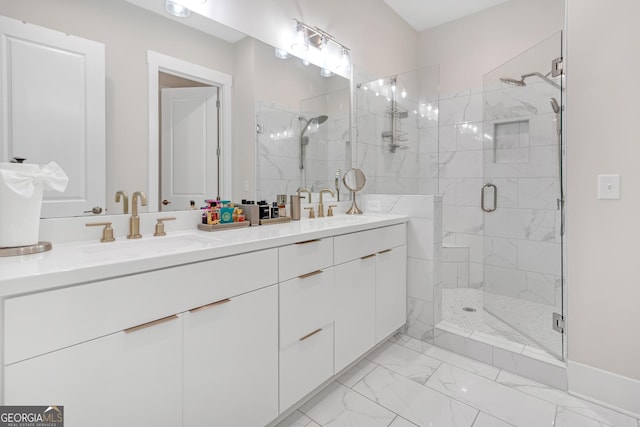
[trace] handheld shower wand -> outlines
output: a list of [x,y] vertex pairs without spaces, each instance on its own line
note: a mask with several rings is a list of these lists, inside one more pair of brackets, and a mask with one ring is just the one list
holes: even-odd
[[309,143],[309,136],[305,137],[304,135],[309,128],[313,123],[318,125],[324,123],[329,117],[325,115],[321,115],[307,120],[301,116],[298,117],[299,121],[304,121],[306,123],[300,135],[300,162],[299,166],[300,170],[304,169],[304,162],[306,147]]

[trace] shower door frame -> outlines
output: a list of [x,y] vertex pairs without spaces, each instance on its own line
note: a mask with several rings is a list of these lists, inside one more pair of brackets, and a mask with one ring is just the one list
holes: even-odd
[[[485,75],[483,87],[484,98],[484,125],[493,127],[492,131],[485,130],[485,135],[490,134],[485,143],[484,150],[483,186],[481,190],[483,217],[483,308],[560,360],[565,360],[566,350],[565,306],[564,219],[565,202],[564,187],[564,139],[562,123],[564,112],[564,74],[555,79],[545,74],[546,68],[541,73],[518,67],[518,63],[536,62],[526,58],[537,49],[547,51],[550,46],[557,46],[557,52],[547,58],[548,67],[561,66],[564,50],[562,30]],[[545,138],[534,134],[540,127],[538,122],[548,117],[557,122],[551,130],[556,138],[546,146],[536,146],[537,141],[526,147],[515,144],[504,151],[507,160],[511,150],[515,160],[512,166],[507,164],[503,169],[521,172],[507,177],[498,165],[500,152],[499,135],[508,141],[509,127],[518,128],[517,139],[522,143],[524,134],[534,142]],[[555,211],[552,227],[548,219],[552,211],[550,194],[538,195],[541,205],[521,203],[527,186],[531,188],[542,187],[552,179],[556,181],[548,187],[554,194]],[[500,96],[501,90],[505,99],[511,97],[530,110],[530,115],[517,113],[515,102],[512,116],[507,109],[501,119],[497,106],[490,103],[492,96]],[[503,261],[496,257],[496,242],[513,244],[515,264],[509,269],[499,265]],[[532,259],[526,260],[524,254],[537,247],[550,249],[536,253],[542,260],[551,253],[550,265],[559,262],[547,271],[528,267],[537,264]],[[544,169],[550,168],[535,158],[537,150],[555,153],[555,176],[544,175]],[[516,219],[525,230],[522,236],[506,238],[508,231],[496,228]],[[506,290],[500,280],[505,282],[510,273],[515,278],[522,277],[526,287],[518,292],[514,289]],[[537,160],[542,166],[542,176],[528,176],[528,163],[535,164]],[[502,71],[522,76],[520,81],[509,76],[502,79],[501,87],[496,86],[496,78]],[[553,285],[553,306],[547,302],[552,300],[548,288],[529,289],[530,283],[537,281],[549,288]],[[500,301],[508,302],[509,308],[524,307],[531,316],[527,323],[524,314],[507,309]],[[501,189],[498,181],[515,187],[515,200],[508,201],[510,189]],[[532,100],[530,105],[516,96],[521,88]],[[554,331],[553,327],[558,319],[563,332]],[[549,228],[546,235],[540,236],[541,231],[545,226]],[[519,171],[518,162],[527,164]],[[558,112],[550,99],[556,99]],[[533,157],[524,160],[524,152]],[[536,295],[542,289],[545,298]],[[553,95],[544,99],[540,93]],[[512,212],[508,214],[500,213],[503,209]],[[498,130],[501,124],[508,130]],[[521,188],[521,182],[525,182],[525,189]],[[559,57],[561,62],[551,62]],[[554,314],[548,311],[554,306]]]

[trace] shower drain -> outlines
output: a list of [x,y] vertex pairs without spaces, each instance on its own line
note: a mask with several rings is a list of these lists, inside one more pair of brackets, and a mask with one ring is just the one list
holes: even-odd
[[472,307],[463,307],[462,310],[468,312],[476,312],[476,309]]

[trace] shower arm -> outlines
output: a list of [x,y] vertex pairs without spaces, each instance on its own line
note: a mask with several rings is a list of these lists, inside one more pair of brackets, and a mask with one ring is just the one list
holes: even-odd
[[537,76],[558,89],[562,90],[562,86],[547,77],[550,73],[546,75],[544,75],[539,72],[533,72],[521,76],[523,82],[527,77]]

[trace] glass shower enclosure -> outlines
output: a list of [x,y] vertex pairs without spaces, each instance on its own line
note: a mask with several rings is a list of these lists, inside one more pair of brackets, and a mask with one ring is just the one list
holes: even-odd
[[479,188],[484,222],[483,233],[483,308],[534,342],[541,348],[559,359],[563,358],[563,270],[564,203],[562,125],[564,81],[562,71],[562,33],[558,33],[483,76],[484,110],[483,185]]

